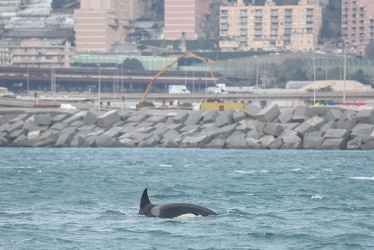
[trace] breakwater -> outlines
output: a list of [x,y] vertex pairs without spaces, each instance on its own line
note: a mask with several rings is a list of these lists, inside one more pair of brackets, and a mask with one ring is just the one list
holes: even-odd
[[263,109],[251,104],[244,111],[229,110],[222,112],[213,111],[161,110],[146,109],[137,111],[124,110],[126,111],[113,110],[101,112],[93,110],[33,109],[0,109],[0,147],[154,147],[177,148],[222,148],[245,149],[303,149],[334,150],[338,149],[361,150],[367,150],[374,149],[374,109],[353,110],[336,107],[316,107],[300,106],[293,109],[280,109],[277,105],[269,106]]

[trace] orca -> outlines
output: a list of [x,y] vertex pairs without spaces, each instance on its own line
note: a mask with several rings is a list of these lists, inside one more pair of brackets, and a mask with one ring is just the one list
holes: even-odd
[[207,208],[197,205],[186,203],[181,203],[161,204],[153,205],[150,201],[148,196],[147,187],[143,192],[140,204],[139,215],[144,215],[147,217],[170,218],[189,218],[193,217],[202,216],[217,215],[217,213]]

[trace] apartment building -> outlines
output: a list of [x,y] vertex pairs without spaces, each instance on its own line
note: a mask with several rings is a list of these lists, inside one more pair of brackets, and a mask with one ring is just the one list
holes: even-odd
[[195,40],[203,36],[203,26],[205,25],[206,17],[209,11],[210,0],[165,0],[164,4],[165,8],[164,19],[164,31],[163,35],[165,40]]
[[342,39],[348,42],[348,46],[355,50],[356,55],[364,56],[365,54],[366,45],[371,41],[369,40],[374,40],[374,0],[342,0]]
[[145,14],[151,3],[151,0],[81,0],[81,5],[80,9],[75,11],[76,52],[87,52],[91,51],[96,52],[107,52],[111,51],[114,44],[120,43],[124,42],[128,31],[130,27],[130,22],[140,17]]
[[233,50],[241,50],[245,51],[252,50],[260,50],[269,51],[284,50],[307,51],[314,50],[317,45],[319,32],[322,25],[322,8],[317,4],[310,3],[306,0],[300,0],[298,5],[276,6],[274,1],[270,0],[266,0],[265,6],[246,6],[242,0],[238,0],[235,6],[222,6],[220,9],[220,40],[219,45],[222,50],[230,51]]
[[8,47],[4,47],[0,45],[0,66],[8,66],[12,65],[12,54]]
[[57,41],[49,40],[31,39],[29,40],[22,40],[19,44],[15,44],[7,45],[0,47],[0,55],[5,56],[2,61],[3,66],[11,66],[9,65],[18,66],[43,67],[70,67],[71,61],[73,54],[73,49],[68,41],[64,42],[59,40]]

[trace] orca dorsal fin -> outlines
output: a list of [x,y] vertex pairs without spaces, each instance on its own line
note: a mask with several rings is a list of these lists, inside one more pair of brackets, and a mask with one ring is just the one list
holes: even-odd
[[144,208],[147,204],[151,204],[151,203],[148,197],[147,188],[143,191],[142,197],[141,195],[140,210]]

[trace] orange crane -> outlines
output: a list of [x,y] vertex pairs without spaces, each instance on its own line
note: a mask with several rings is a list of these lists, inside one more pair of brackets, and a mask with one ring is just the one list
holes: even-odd
[[187,56],[190,56],[198,59],[205,62],[207,65],[209,69],[209,71],[216,85],[217,83],[212,70],[209,62],[208,59],[203,58],[191,52],[186,52],[178,57],[178,58],[171,63],[166,66],[155,75],[152,79],[150,83],[149,83],[145,93],[144,94],[139,104],[140,108],[141,107],[143,106],[152,87],[157,78],[169,69],[181,59]]

